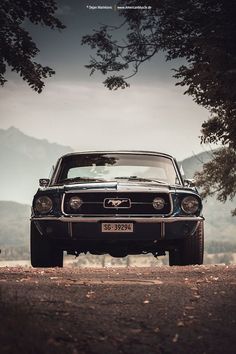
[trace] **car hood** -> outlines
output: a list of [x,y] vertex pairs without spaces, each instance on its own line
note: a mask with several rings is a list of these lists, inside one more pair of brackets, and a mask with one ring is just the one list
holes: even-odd
[[145,192],[149,191],[158,192],[168,192],[172,189],[176,189],[173,186],[165,185],[153,182],[142,182],[134,181],[124,182],[113,181],[109,182],[98,182],[82,183],[70,185],[65,185],[64,188],[64,192],[86,190],[90,191],[95,191],[95,192],[99,190],[109,191],[122,192]]
[[97,192],[101,191],[108,192],[145,192],[162,193],[193,194],[198,195],[197,189],[184,186],[170,185],[164,185],[160,183],[153,182],[135,181],[107,181],[105,182],[97,182],[81,183],[71,184],[60,186],[55,186],[43,187],[39,188],[36,194],[41,193],[45,194],[53,192],[57,192],[61,194],[68,192],[81,192],[79,191]]

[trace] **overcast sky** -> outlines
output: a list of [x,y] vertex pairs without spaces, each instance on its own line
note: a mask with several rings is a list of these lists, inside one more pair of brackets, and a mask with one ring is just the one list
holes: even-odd
[[169,153],[180,159],[204,151],[199,139],[201,123],[208,118],[208,112],[194,103],[190,97],[183,95],[183,89],[175,86],[175,81],[172,77],[171,67],[176,67],[176,63],[165,63],[163,55],[158,56],[151,62],[143,66],[139,74],[130,81],[131,87],[124,90],[110,92],[102,84],[104,78],[96,74],[90,77],[89,72],[84,66],[89,60],[89,55],[93,54],[89,48],[80,45],[81,37],[85,34],[90,33],[102,23],[114,23],[120,20],[115,12],[108,10],[90,10],[85,6],[101,4],[109,5],[115,1],[100,1],[96,0],[86,1],[60,1],[58,15],[67,28],[61,32],[48,30],[40,27],[30,28],[32,36],[41,51],[37,60],[44,65],[48,65],[56,70],[56,75],[51,79],[47,80],[43,93],[38,94],[33,91],[14,74],[8,75],[8,82],[0,91],[0,128],[5,129],[13,125],[28,135],[70,146],[76,150],[99,149],[135,149],[160,151]]

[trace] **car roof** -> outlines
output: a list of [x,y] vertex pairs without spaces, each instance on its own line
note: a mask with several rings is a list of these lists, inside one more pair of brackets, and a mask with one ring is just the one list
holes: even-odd
[[133,150],[110,150],[104,151],[78,151],[70,153],[64,154],[66,155],[61,156],[61,158],[83,154],[126,154],[149,155],[153,155],[166,157],[174,159],[172,158],[174,157],[170,155],[165,153],[153,151],[149,151]]

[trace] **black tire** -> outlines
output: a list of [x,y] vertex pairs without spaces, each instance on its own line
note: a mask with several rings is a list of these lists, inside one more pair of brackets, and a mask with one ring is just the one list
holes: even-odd
[[181,265],[180,257],[180,253],[179,249],[176,249],[169,251],[169,264],[170,266]]
[[51,242],[42,235],[41,235],[36,226],[34,222],[31,222],[30,248],[31,254],[31,263],[32,267],[63,267],[63,250],[58,249],[54,247],[53,246]]
[[179,248],[176,249],[169,252],[169,265],[173,266],[174,265],[199,265],[203,264],[204,242],[204,227],[203,222],[200,222],[199,226],[198,227],[193,235],[189,236],[180,243]]

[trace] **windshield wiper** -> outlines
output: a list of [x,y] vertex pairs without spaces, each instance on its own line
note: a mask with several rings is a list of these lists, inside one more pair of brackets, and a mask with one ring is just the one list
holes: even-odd
[[150,182],[154,182],[162,184],[167,184],[166,182],[154,179],[149,178],[145,178],[136,176],[132,176],[126,177],[122,176],[120,177],[115,177],[115,179],[125,179],[133,181],[137,181]]
[[61,182],[67,182],[71,183],[82,182],[103,182],[106,180],[97,178],[83,177],[75,177],[73,178],[67,178],[60,181]]

